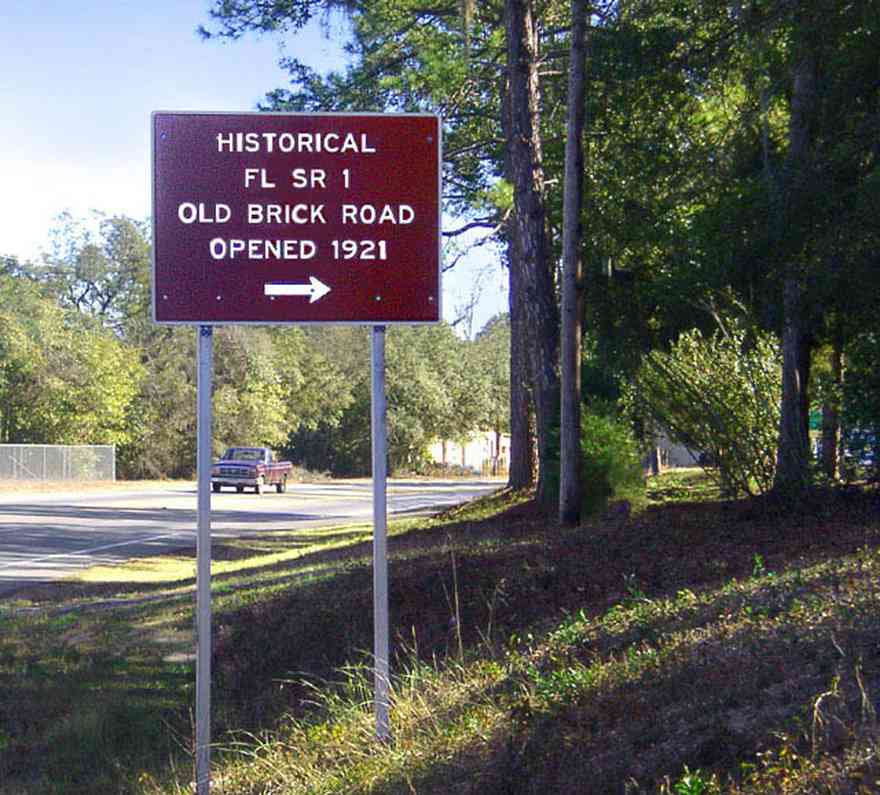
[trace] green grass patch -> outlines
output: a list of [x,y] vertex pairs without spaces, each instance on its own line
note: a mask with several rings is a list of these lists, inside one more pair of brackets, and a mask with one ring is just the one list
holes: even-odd
[[679,468],[668,470],[661,475],[648,478],[646,486],[647,498],[651,504],[661,504],[673,502],[692,501],[710,501],[722,499],[717,478],[711,478],[702,468]]
[[[64,583],[29,588],[0,605],[0,750],[0,793],[116,793],[141,791],[143,784],[190,764],[194,678],[193,597],[195,582],[194,554],[173,553],[111,566],[95,566]],[[332,606],[335,577],[369,578],[371,527],[355,526],[280,532],[214,544],[212,567],[214,636],[225,650],[235,644],[233,628],[244,613],[282,598],[310,600],[315,593],[327,593],[325,607],[312,612],[312,617]],[[215,691],[215,722],[219,731],[246,724],[257,728],[267,709],[261,696],[253,707],[245,703],[251,687],[240,693],[225,691],[224,682],[239,675],[237,654],[219,657]],[[452,509],[443,517],[391,521],[388,531],[393,538],[454,523],[458,518],[486,515],[523,497],[490,497],[484,503]],[[247,646],[244,657],[258,659],[275,644],[269,636],[262,647]],[[327,624],[314,620],[307,626],[318,644],[327,633]],[[331,662],[344,663],[345,655],[338,651]],[[269,666],[254,666],[269,676]],[[275,687],[260,678],[259,687]],[[319,669],[328,673],[333,668],[325,663]]]
[[[866,547],[842,558],[779,574],[736,580],[697,593],[684,589],[666,598],[629,595],[601,614],[573,613],[545,634],[471,649],[465,660],[449,659],[442,665],[425,663],[413,649],[395,680],[392,705],[393,743],[384,747],[373,740],[369,670],[346,669],[344,681],[322,683],[314,692],[315,712],[288,722],[270,735],[239,737],[226,744],[216,787],[221,793],[466,793],[733,792],[842,792],[877,764],[875,697],[868,684],[880,682],[880,666],[865,659],[876,641],[880,552]],[[832,729],[846,736],[843,754]],[[156,785],[152,793],[183,792]]]
[[[630,518],[564,531],[540,515],[525,496],[506,493],[436,516],[392,525],[390,601],[393,630],[393,742],[375,743],[371,703],[372,581],[369,543],[362,528],[262,538],[219,545],[214,595],[214,792],[229,795],[267,793],[653,793],[854,792],[876,772],[876,710],[880,688],[880,505],[872,491],[826,494],[785,509],[766,501],[722,501],[701,492],[703,478],[676,473],[656,482],[654,503]],[[191,791],[192,581],[168,576],[141,584],[80,582],[54,594],[85,608],[72,611],[46,596],[36,611],[3,609],[0,672],[8,696],[0,717],[0,793],[77,792],[158,795]],[[103,608],[115,594],[130,600],[124,608]]]

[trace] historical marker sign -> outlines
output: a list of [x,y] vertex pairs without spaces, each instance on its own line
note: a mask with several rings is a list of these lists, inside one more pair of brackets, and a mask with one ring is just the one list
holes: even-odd
[[153,318],[160,323],[213,324],[236,323],[348,323],[375,324],[439,322],[440,314],[440,126],[437,116],[412,114],[250,114],[157,112],[153,114]]

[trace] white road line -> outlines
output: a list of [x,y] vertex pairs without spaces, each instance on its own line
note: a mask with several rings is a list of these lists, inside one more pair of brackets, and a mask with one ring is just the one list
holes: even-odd
[[81,550],[74,552],[56,553],[22,561],[0,564],[0,570],[19,565],[32,565],[54,559],[81,556],[99,552],[114,548],[164,539],[178,537],[178,533],[167,533],[165,534],[110,544],[94,548]]

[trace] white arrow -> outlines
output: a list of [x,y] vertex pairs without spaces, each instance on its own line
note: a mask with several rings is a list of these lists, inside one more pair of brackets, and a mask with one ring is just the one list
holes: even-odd
[[264,294],[267,296],[310,296],[309,303],[314,303],[331,291],[331,288],[313,276],[309,276],[310,284],[274,283],[266,283],[264,286]]

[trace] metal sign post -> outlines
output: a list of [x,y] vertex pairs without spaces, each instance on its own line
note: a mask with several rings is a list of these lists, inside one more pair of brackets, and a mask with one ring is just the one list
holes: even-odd
[[377,737],[390,740],[390,699],[386,479],[385,325],[436,323],[441,320],[441,119],[434,114],[160,113],[152,114],[153,226],[152,302],[154,322],[198,326],[198,462],[196,756],[196,795],[208,795],[210,788],[211,599],[210,590],[212,324],[359,324],[372,326],[372,447],[374,502],[375,707]]
[[372,371],[371,379],[372,405],[371,424],[374,534],[373,541],[374,627],[374,706],[377,739],[384,742],[390,740],[390,716],[389,615],[387,541],[387,447],[385,379],[385,326],[374,326],[372,330],[371,347],[371,359]]
[[196,617],[197,653],[196,670],[196,738],[195,745],[196,789],[197,795],[207,795],[210,791],[210,745],[211,739],[210,718],[211,660],[211,497],[212,425],[213,327],[200,325],[198,335],[197,421],[197,466],[198,488],[197,519],[197,594]]

